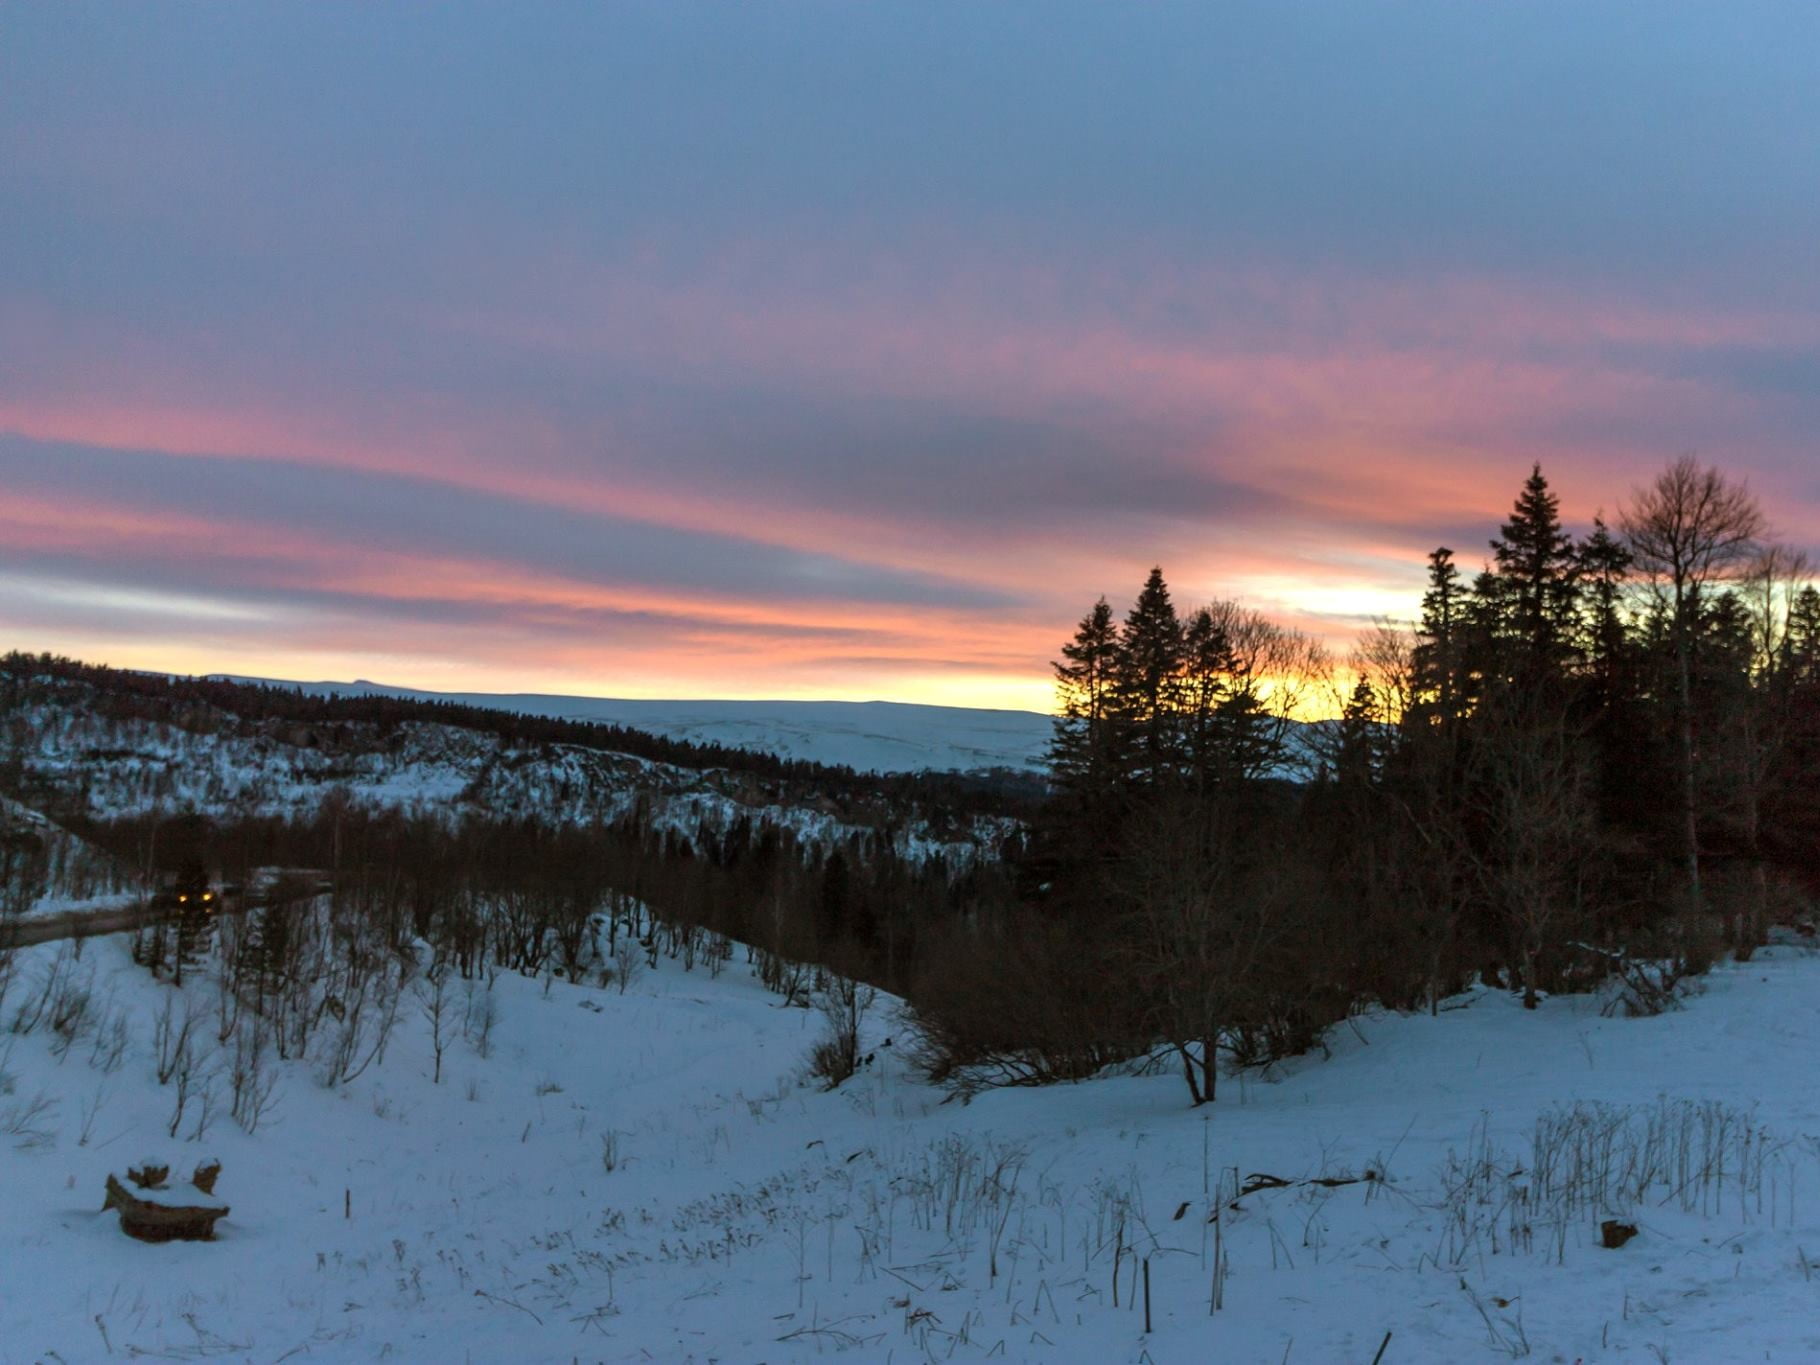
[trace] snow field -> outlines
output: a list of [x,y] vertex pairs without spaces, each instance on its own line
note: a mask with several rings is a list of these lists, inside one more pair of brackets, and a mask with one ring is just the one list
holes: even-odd
[[[52,970],[91,993],[85,1023],[0,1033],[1,1359],[666,1360],[1370,1361],[1389,1331],[1384,1362],[1522,1359],[1681,1361],[1820,1358],[1819,1086],[1820,960],[1786,947],[1717,971],[1684,1011],[1654,1019],[1603,1018],[1594,999],[1554,999],[1532,1014],[1492,991],[1454,999],[1438,1018],[1370,1016],[1282,1075],[1228,1079],[1218,1105],[1192,1111],[1172,1070],[949,1101],[904,1067],[902,1029],[883,998],[866,1023],[872,1064],[832,1094],[804,1083],[802,1062],[823,1025],[817,1012],[783,1008],[749,976],[740,951],[718,978],[664,959],[619,991],[498,975],[486,1055],[459,1029],[435,1085],[428,1022],[408,1000],[385,1056],[347,1085],[321,1086],[314,1063],[284,1063],[266,1120],[249,1136],[219,1098],[200,1134],[195,1096],[172,1138],[173,1085],[159,1085],[153,1023],[174,991],[130,963],[123,938],[24,950],[0,1016],[7,1030]],[[138,1245],[99,1210],[106,1173],[162,1151],[180,1179],[206,1154],[225,1164],[217,1194],[233,1207],[215,1244]],[[1598,1221],[1618,1213],[1641,1229],[1621,1251],[1598,1246]],[[184,989],[206,1020],[214,985],[195,979]],[[1257,1172],[1292,1182],[1299,1182],[1235,1197]],[[459,980],[450,989],[458,1018],[475,1008]],[[1145,1262],[1153,1331],[1144,1332]]]

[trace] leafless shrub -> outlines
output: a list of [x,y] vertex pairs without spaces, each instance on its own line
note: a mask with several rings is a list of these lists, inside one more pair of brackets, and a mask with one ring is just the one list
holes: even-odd
[[1621,1013],[1630,1017],[1651,1017],[1681,1008],[1686,991],[1686,977],[1681,965],[1673,960],[1641,961],[1625,957],[1614,966],[1614,975],[1621,987],[1602,1009],[1605,1014]]
[[817,1000],[826,1024],[825,1034],[812,1047],[809,1060],[810,1074],[824,1081],[827,1089],[834,1089],[852,1076],[861,1065],[860,1030],[865,1016],[877,995],[872,987],[846,976],[830,975]]
[[126,1008],[110,1006],[103,1009],[93,1032],[89,1064],[107,1074],[112,1074],[122,1065],[129,1040],[129,1023]]
[[1553,944],[1582,929],[1583,900],[1578,885],[1589,856],[1587,832],[1591,826],[1589,778],[1564,707],[1527,689],[1497,688],[1481,707],[1482,739],[1473,762],[1474,809],[1487,834],[1481,854],[1471,860],[1472,874],[1483,898],[1502,920],[1521,970],[1525,1007],[1536,1008],[1539,988],[1555,984],[1543,961]]
[[1085,943],[1067,927],[1033,914],[1013,914],[993,928],[955,926],[932,932],[919,952],[920,972],[910,996],[915,1005],[906,1021],[905,1052],[910,1062],[933,1080],[962,1092],[988,1087],[1042,1084],[1080,1079],[1149,1049],[1120,1038],[1121,1009],[1097,944]]
[[36,1150],[54,1144],[57,1131],[51,1126],[60,1102],[48,1093],[41,1091],[28,1100],[22,1099],[0,1108],[0,1133],[12,1139],[19,1150]]
[[468,1042],[478,1056],[484,1059],[491,1055],[493,1031],[497,1024],[499,1012],[493,977],[490,973],[483,984],[471,979],[465,984],[467,993],[464,1028]]
[[1525,1152],[1514,1154],[1495,1149],[1482,1122],[1463,1151],[1450,1151],[1441,1175],[1443,1227],[1432,1257],[1437,1265],[1463,1268],[1484,1254],[1529,1253],[1539,1248],[1560,1263],[1572,1239],[1594,1228],[1600,1220],[1648,1206],[1678,1205],[1684,1213],[1710,1217],[1731,1213],[1745,1224],[1795,1222],[1794,1195],[1817,1155],[1772,1135],[1751,1112],[1717,1102],[1662,1098],[1652,1105],[1622,1106],[1591,1102],[1556,1107],[1539,1116]]
[[217,950],[221,966],[215,975],[216,1038],[217,1044],[225,1044],[233,1036],[244,1005],[242,991],[246,952],[244,927],[238,919],[224,918],[217,922]]
[[66,942],[45,966],[36,986],[22,1002],[11,1024],[12,1033],[28,1036],[48,1020],[68,1010],[72,995],[77,992],[73,982],[75,960],[70,944]]
[[[1019,1186],[1029,1149],[1021,1144],[1004,1142],[988,1137],[980,1139],[954,1134],[931,1143],[920,1156],[899,1170],[892,1184],[908,1201],[908,1209],[915,1226],[926,1231],[940,1228],[948,1237],[965,1237],[1003,1225],[1004,1216],[1020,1198]],[[1096,1240],[1109,1245],[1110,1239],[1102,1236]]]
[[620,944],[614,955],[611,976],[620,994],[624,995],[632,985],[642,977],[648,968],[648,960],[635,943],[628,939]]
[[195,1118],[189,1141],[199,1141],[204,1137],[218,1113],[218,1101],[217,1072],[211,1068],[200,1076],[195,1088]]
[[[197,1021],[190,998],[174,990],[168,992],[154,1020],[153,1040],[156,1057],[156,1074],[160,1085],[169,1085],[180,1070],[193,1065],[194,1039]],[[182,1001],[181,1016],[176,1009],[180,994]]]
[[182,1024],[171,1033],[173,1040],[167,1062],[161,1053],[161,1081],[171,1086],[173,1108],[168,1130],[171,1137],[176,1138],[192,1096],[201,1100],[205,1121],[213,1115],[212,1080],[197,1030],[193,1026],[194,1018],[186,1008]]
[[86,1147],[91,1141],[95,1124],[102,1109],[110,1096],[106,1081],[98,1085],[89,1098],[81,1102],[80,1111],[79,1146]]
[[92,972],[80,981],[72,974],[64,974],[55,996],[49,1003],[46,1021],[54,1036],[51,1046],[52,1054],[60,1060],[64,1059],[75,1044],[93,1030],[94,1022],[92,1007]]
[[781,996],[785,1006],[809,1004],[815,968],[810,962],[760,947],[758,951],[758,966],[761,983],[769,990]]
[[237,1029],[234,1038],[234,1049],[229,1062],[230,1113],[237,1124],[251,1136],[274,1115],[279,1075],[270,1058],[271,1049],[268,1034],[257,1019],[244,1019]]
[[433,1084],[440,1084],[443,1057],[449,1040],[449,1005],[448,992],[449,968],[446,963],[438,961],[433,963],[413,986],[413,993],[420,1013],[429,1027],[434,1063]]
[[343,1085],[356,1079],[377,1061],[381,1061],[395,1024],[400,1004],[401,984],[389,968],[376,971],[364,978],[360,992],[343,1005],[342,1016],[318,1075],[325,1086]]

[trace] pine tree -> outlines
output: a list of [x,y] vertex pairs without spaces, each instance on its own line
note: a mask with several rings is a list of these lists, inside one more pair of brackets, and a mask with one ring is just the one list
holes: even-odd
[[1788,626],[1785,642],[1786,666],[1792,680],[1799,684],[1820,683],[1820,591],[1811,585],[1803,588],[1796,596],[1790,608]]
[[1049,758],[1052,775],[1059,786],[1076,791],[1098,791],[1110,782],[1113,764],[1114,702],[1119,673],[1119,636],[1108,601],[1102,597],[1081,621],[1072,640],[1062,647],[1063,659],[1054,664],[1060,713],[1055,720]]
[[1231,697],[1235,662],[1231,642],[1222,621],[1206,606],[1190,615],[1183,634],[1184,656],[1181,696],[1184,724],[1185,762],[1194,780],[1204,784],[1217,768],[1222,709]]
[[1417,701],[1445,722],[1453,718],[1457,712],[1459,663],[1458,634],[1462,618],[1464,590],[1459,585],[1460,576],[1451,548],[1440,547],[1429,553],[1428,587],[1422,601],[1422,616],[1413,660]]
[[1749,683],[1754,651],[1752,624],[1749,612],[1736,592],[1729,589],[1701,601],[1695,655],[1699,673],[1713,683],[1729,686],[1743,686]]
[[1585,658],[1603,704],[1608,704],[1615,690],[1620,661],[1627,651],[1628,639],[1621,611],[1623,587],[1633,559],[1628,549],[1611,533],[1602,518],[1595,516],[1593,533],[1575,549],[1577,572],[1582,589],[1581,616],[1578,649]]
[[1381,712],[1376,694],[1368,679],[1360,677],[1343,708],[1338,731],[1337,752],[1335,756],[1336,779],[1344,785],[1362,785],[1371,783],[1377,772],[1380,744]]
[[1160,568],[1153,568],[1140,595],[1127,616],[1120,637],[1117,712],[1131,739],[1130,776],[1153,784],[1170,779],[1180,754],[1178,739],[1184,642],[1184,633]]
[[1517,499],[1511,515],[1491,544],[1508,615],[1505,627],[1532,675],[1548,676],[1562,664],[1577,597],[1578,564],[1572,539],[1562,528],[1558,503],[1537,463]]

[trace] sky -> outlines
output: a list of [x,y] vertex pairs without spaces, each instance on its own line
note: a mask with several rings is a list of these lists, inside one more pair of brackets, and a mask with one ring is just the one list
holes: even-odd
[[1820,9],[1803,3],[1175,4],[660,4],[639,5],[13,5],[0,10],[0,644],[135,667],[611,696],[867,698],[1048,709],[1051,658],[1098,595],[1123,609],[1158,562],[1182,605],[1233,596],[1343,649],[1373,619],[1414,614],[1427,551],[1445,543],[1471,568],[1536,460],[1580,526],[1683,451],[1749,479],[1785,539],[1820,547]]

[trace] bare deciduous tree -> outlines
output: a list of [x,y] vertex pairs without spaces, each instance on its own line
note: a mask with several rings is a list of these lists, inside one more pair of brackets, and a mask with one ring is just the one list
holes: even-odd
[[856,1072],[860,1064],[860,1033],[864,1018],[876,998],[876,990],[857,979],[837,972],[831,973],[817,999],[827,1025],[826,1034],[811,1050],[810,1073],[825,1080],[829,1089],[837,1087]]
[[1767,544],[1756,554],[1742,574],[1745,584],[1743,598],[1750,614],[1753,642],[1753,671],[1760,677],[1772,671],[1780,664],[1787,644],[1797,596],[1813,580],[1815,566],[1805,551],[1781,544]]
[[1700,894],[1699,829],[1692,692],[1692,646],[1701,592],[1711,583],[1734,575],[1754,557],[1766,528],[1765,516],[1747,486],[1686,454],[1668,466],[1650,485],[1636,490],[1619,521],[1637,568],[1668,596],[1677,672],[1685,869],[1691,893],[1697,903]]
[[1302,757],[1290,742],[1306,704],[1321,698],[1331,685],[1332,661],[1322,645],[1306,635],[1279,625],[1258,611],[1224,599],[1206,608],[1212,630],[1223,640],[1227,654],[1225,673],[1217,700],[1215,729],[1230,775],[1248,779],[1274,775]]
[[233,1118],[249,1135],[254,1134],[272,1116],[279,1077],[278,1071],[271,1063],[270,1035],[266,1023],[256,1016],[249,1015],[242,1020],[233,1038],[233,1052],[228,1065],[228,1078],[231,1099],[230,1111]]
[[1577,906],[1576,877],[1586,840],[1593,825],[1585,767],[1562,708],[1533,693],[1505,688],[1479,708],[1485,734],[1475,753],[1473,789],[1486,836],[1474,869],[1486,900],[1507,929],[1512,953],[1521,966],[1525,1008],[1537,1007],[1538,957],[1548,946],[1574,934],[1579,926],[1567,923]]
[[[1415,655],[1417,641],[1410,627],[1379,619],[1376,625],[1361,636],[1349,661],[1351,672],[1368,683],[1381,708],[1380,722],[1391,729],[1401,727],[1414,706],[1417,682]],[[1344,697],[1335,690],[1331,709],[1336,712],[1343,708]]]
[[1192,1104],[1215,1100],[1220,1046],[1232,1034],[1242,1031],[1259,1038],[1275,1033],[1281,1004],[1315,979],[1319,968],[1282,973],[1281,954],[1297,937],[1296,908],[1303,903],[1289,859],[1267,866],[1259,859],[1242,855],[1230,808],[1217,794],[1155,802],[1135,824],[1122,879],[1132,923],[1123,945],[1132,971],[1126,985],[1141,994],[1146,1025],[1178,1054]]
[[435,961],[414,985],[413,990],[419,1010],[429,1027],[434,1063],[433,1084],[439,1084],[443,1058],[449,1038],[449,1010],[448,983],[450,971],[447,962]]
[[1768,874],[1764,859],[1763,818],[1793,725],[1788,689],[1777,685],[1777,672],[1785,660],[1798,594],[1812,579],[1813,567],[1806,552],[1773,543],[1763,548],[1744,570],[1742,599],[1749,616],[1752,654],[1750,673],[1724,736],[1727,803],[1750,859],[1749,892],[1731,927],[1734,951],[1747,958],[1765,935],[1769,897]]

